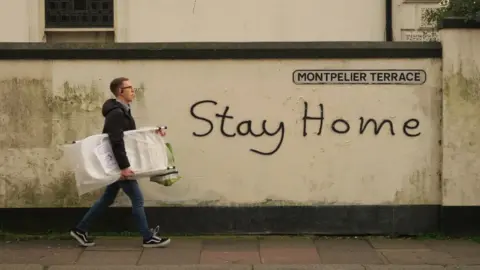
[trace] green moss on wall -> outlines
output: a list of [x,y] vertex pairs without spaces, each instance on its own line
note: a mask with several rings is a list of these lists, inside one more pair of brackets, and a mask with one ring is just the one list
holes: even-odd
[[7,194],[6,207],[88,207],[99,197],[102,191],[100,189],[99,191],[82,196],[78,196],[74,176],[72,172],[63,172],[57,177],[53,177],[49,183],[44,185],[40,184],[40,179],[27,180],[15,182],[11,181],[7,184]]

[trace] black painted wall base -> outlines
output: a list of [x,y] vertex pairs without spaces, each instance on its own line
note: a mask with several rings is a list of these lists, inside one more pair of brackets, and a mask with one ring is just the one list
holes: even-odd
[[[160,225],[162,233],[170,235],[235,234],[303,234],[336,235],[414,235],[443,232],[452,235],[480,235],[480,207],[442,207],[437,205],[371,206],[351,205],[353,206],[275,206],[253,207],[149,207],[145,209],[151,226]],[[77,223],[88,209],[84,208],[1,208],[0,213],[0,229],[4,231],[24,233],[66,232]],[[107,210],[103,216],[96,221],[91,231],[100,232],[137,232],[130,208],[124,207],[112,207]]]
[[441,230],[445,235],[454,236],[480,236],[480,206],[443,206],[441,209],[441,218],[440,220]]

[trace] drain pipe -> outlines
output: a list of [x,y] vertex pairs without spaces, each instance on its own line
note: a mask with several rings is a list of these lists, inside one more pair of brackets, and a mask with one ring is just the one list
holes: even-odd
[[393,25],[392,14],[393,6],[392,1],[394,0],[385,0],[385,20],[386,24],[385,33],[385,38],[387,42],[389,42],[393,41]]

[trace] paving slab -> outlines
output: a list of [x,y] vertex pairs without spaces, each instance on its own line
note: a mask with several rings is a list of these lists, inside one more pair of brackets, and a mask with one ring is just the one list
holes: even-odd
[[45,268],[41,265],[35,264],[0,264],[0,270],[42,270]]
[[184,265],[199,264],[200,262],[201,253],[200,249],[198,250],[166,249],[146,249],[141,256],[140,260],[138,261],[138,265]]
[[245,251],[213,251],[205,250],[201,252],[200,263],[203,264],[245,264],[249,265],[254,264],[259,264],[261,263],[260,259],[259,252]]
[[144,248],[142,246],[142,242],[141,238],[128,238],[126,239],[96,239],[95,241],[96,245],[92,247],[87,247],[86,250],[89,251],[140,251]]
[[449,264],[454,265],[457,261],[450,255],[448,253],[432,251],[416,250],[392,250],[390,251],[382,251],[381,253],[386,257],[390,264],[407,265],[420,265],[424,264],[435,265],[447,265]]
[[454,257],[456,261],[456,264],[463,265],[480,265],[480,255],[476,254],[479,255],[474,257],[472,256],[468,257],[466,256]]
[[266,264],[319,264],[321,261],[316,249],[314,248],[265,248],[260,250],[260,255],[261,263]]
[[472,241],[466,240],[428,240],[424,242],[431,250],[448,253],[453,256],[468,256],[466,257],[480,255],[480,244]]
[[457,264],[462,265],[469,265],[480,264],[480,244],[469,240],[428,240],[424,242],[431,250],[441,252],[447,253],[457,260]]
[[369,241],[373,248],[378,249],[391,249],[418,250],[429,250],[429,248],[425,242],[417,240],[405,239],[370,239]]
[[442,266],[438,265],[365,265],[366,270],[442,270],[446,269]]
[[260,260],[258,244],[258,240],[232,239],[217,239],[213,240],[203,240],[203,247],[200,258],[200,263],[203,264],[259,264]]
[[77,262],[77,265],[136,265],[140,258],[141,251],[84,251]]
[[0,249],[6,248],[9,249],[14,249],[37,248],[78,248],[78,245],[76,241],[72,240],[32,240],[30,241],[7,241],[3,242],[0,246]]
[[319,252],[324,251],[329,251],[352,252],[356,252],[360,251],[364,252],[369,251],[374,251],[370,243],[364,240],[354,239],[320,239],[315,241],[315,245],[316,245]]
[[45,247],[39,246],[37,247],[25,246],[25,248],[19,248],[16,246],[12,248],[0,248],[0,262],[6,264],[39,264],[43,265],[66,264],[72,264],[76,262],[83,250],[84,249],[78,248],[50,247],[50,246]]
[[288,238],[284,238],[282,239],[263,239],[258,241],[258,244],[260,248],[279,248],[277,247],[286,248],[316,248],[315,242],[311,239],[307,238],[303,238],[299,239],[293,238],[292,239]]
[[160,248],[144,249],[140,259],[137,265],[157,265],[161,264],[166,265],[192,265],[200,263],[200,258],[202,247],[202,241],[198,240],[175,240],[166,248]]
[[193,265],[169,265],[147,266],[134,266],[114,265],[109,266],[52,266],[47,270],[251,270],[253,266],[247,265]]
[[480,270],[480,266],[472,266],[458,265],[454,265],[452,266],[448,266],[444,269],[449,270]]
[[362,265],[336,264],[332,265],[324,264],[321,265],[317,264],[309,264],[305,265],[254,265],[253,268],[255,270],[365,270],[365,269]]
[[303,265],[308,264],[317,264],[321,262],[314,242],[310,239],[297,239],[293,240],[289,239],[281,239],[279,240],[263,240],[259,241],[260,257],[262,264],[301,264]]
[[253,251],[258,252],[258,247],[259,245],[256,239],[252,240],[248,239],[247,240],[243,239],[215,239],[211,240],[202,240],[203,246],[203,250],[212,251]]
[[384,264],[385,262],[381,254],[374,251],[348,251],[344,252],[334,251],[320,251],[319,253],[321,262],[327,264]]

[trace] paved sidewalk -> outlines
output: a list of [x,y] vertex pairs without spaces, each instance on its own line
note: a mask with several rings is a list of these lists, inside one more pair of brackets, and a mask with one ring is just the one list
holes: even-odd
[[0,270],[41,270],[45,269],[56,270],[68,269],[72,270],[93,269],[147,270],[166,269],[228,269],[247,270],[256,269],[260,270],[279,269],[346,269],[350,270],[363,269],[379,270],[386,269],[480,269],[480,244],[466,240],[417,240],[374,238],[369,240],[349,239],[324,239],[273,237],[259,239],[253,238],[216,238],[206,239],[184,238],[173,238],[170,247],[163,249],[143,249],[139,240],[135,238],[112,239],[102,238],[96,240],[98,246],[87,248],[79,248],[74,241],[31,241],[0,244]]

